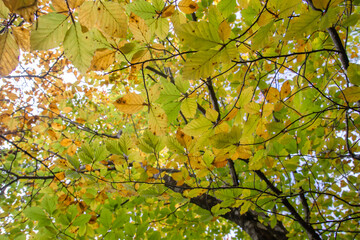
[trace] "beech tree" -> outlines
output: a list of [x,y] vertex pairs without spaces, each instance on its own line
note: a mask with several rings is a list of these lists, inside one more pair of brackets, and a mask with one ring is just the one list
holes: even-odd
[[1,239],[218,239],[234,237],[238,239],[359,239],[360,203],[360,144],[360,66],[357,62],[359,57],[359,0],[250,0],[1,0],[0,5],[0,89],[0,195]]

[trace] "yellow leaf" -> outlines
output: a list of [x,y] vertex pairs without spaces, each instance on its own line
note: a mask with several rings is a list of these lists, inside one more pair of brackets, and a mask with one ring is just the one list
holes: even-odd
[[55,174],[55,178],[61,181],[61,180],[65,179],[65,173],[64,172],[60,172]]
[[52,123],[51,125],[54,130],[61,131],[64,129],[64,126],[58,123]]
[[237,147],[236,151],[234,155],[233,157],[232,155],[232,160],[239,159],[237,158],[245,159],[249,159],[252,155],[252,153],[249,146],[241,146]]
[[171,16],[175,11],[175,7],[174,5],[170,5],[166,7],[165,7],[161,14],[161,17],[164,18]]
[[192,140],[191,136],[187,135],[182,131],[180,130],[182,129],[178,129],[176,133],[176,138],[177,140],[183,147],[188,148],[189,148],[190,144],[191,144]]
[[97,2],[93,2],[87,1],[82,4],[79,9],[79,23],[83,26],[89,29],[95,27],[99,15],[98,13],[98,9]]
[[265,117],[266,117],[273,113],[274,109],[274,105],[270,103],[266,104],[265,103],[262,109],[262,116]]
[[1,35],[0,36],[0,76],[4,76],[8,75],[17,67],[19,60],[19,55],[20,53],[19,48],[13,36],[9,31],[5,31],[5,33]]
[[114,50],[106,49],[100,49],[96,51],[91,63],[91,70],[100,71],[102,71],[106,69],[112,64],[114,63],[115,59],[115,52]]
[[226,41],[230,36],[231,32],[231,28],[229,24],[225,19],[219,26],[218,31],[219,36],[222,41]]
[[264,138],[265,139],[267,138],[269,134],[268,135],[266,127],[263,121],[261,120],[260,120],[256,129],[256,134],[260,137]]
[[217,122],[216,121],[218,117],[218,112],[215,110],[211,108],[207,108],[209,109],[206,109],[206,118],[213,122]]
[[260,105],[258,103],[254,102],[251,102],[247,104],[244,107],[245,111],[250,114],[259,114],[260,112]]
[[141,95],[133,93],[129,93],[124,96],[118,99],[114,102],[113,103],[117,109],[124,113],[128,114],[132,114],[141,111],[145,104],[146,105],[143,98]]
[[147,166],[147,171],[146,172],[149,177],[153,177],[152,176],[159,173],[159,170],[150,166],[148,168]]
[[77,146],[75,144],[71,144],[69,148],[68,148],[66,152],[71,156],[75,155],[75,154],[77,150]]
[[179,2],[178,6],[181,11],[186,14],[190,14],[194,12],[199,8],[197,4],[197,3],[193,2],[195,1],[189,0],[183,0]]
[[187,98],[183,100],[181,104],[181,110],[185,117],[188,118],[193,118],[195,116],[197,108],[197,104],[196,99],[192,98]]
[[290,82],[289,81],[285,81],[287,82],[284,82],[281,88],[280,94],[281,98],[282,99],[286,98],[291,92]]
[[237,114],[238,113],[238,109],[236,108],[231,109],[230,111],[226,116],[224,120],[225,121],[229,121],[233,119]]
[[72,144],[72,140],[70,139],[63,139],[60,143],[62,146],[66,147]]
[[13,34],[18,45],[23,51],[30,51],[30,31],[27,29],[23,27],[15,27],[13,26],[12,28]]
[[264,92],[264,96],[266,96],[266,100],[269,102],[273,103],[277,102],[280,98],[280,93],[278,89],[271,87],[269,89],[265,89]]
[[328,4],[330,0],[312,0],[314,6],[319,9],[326,9]]
[[[57,12],[67,12],[69,11],[65,0],[52,0],[52,2],[53,6]],[[70,8],[73,9],[74,9],[80,6],[85,0],[67,0],[68,3]]]
[[[62,13],[67,13],[69,11],[65,1],[63,0],[52,0],[52,5],[57,12]],[[70,2],[69,0],[68,2]],[[69,4],[70,6],[70,3]]]
[[115,2],[102,2],[98,6],[97,10],[98,10],[97,20],[95,24],[98,29],[106,35],[111,37],[122,38],[126,37],[127,31],[127,16],[123,8],[119,3]]
[[166,131],[167,125],[167,117],[163,109],[158,106],[155,106],[151,107],[149,115],[149,128],[151,132],[155,135],[164,135]]
[[130,30],[133,34],[134,39],[139,41],[142,42],[146,43],[150,42],[151,35],[150,34],[149,29],[144,20],[134,14],[131,14],[129,21],[129,26]]
[[63,113],[68,113],[72,111],[72,108],[70,107],[64,107],[62,110]]
[[360,100],[360,87],[356,86],[351,86],[353,87],[349,87],[343,90],[342,92],[344,95],[344,97],[341,93],[340,97],[344,98],[345,95],[345,97],[348,102],[355,102]]
[[194,189],[190,190],[185,190],[183,193],[184,196],[190,198],[192,198],[197,197],[201,195],[207,191],[206,189]]

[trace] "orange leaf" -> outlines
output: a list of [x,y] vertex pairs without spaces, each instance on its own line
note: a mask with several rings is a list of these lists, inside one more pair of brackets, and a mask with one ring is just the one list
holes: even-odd
[[278,89],[271,87],[268,89],[264,90],[264,95],[266,96],[266,100],[269,102],[275,103],[276,102],[280,99],[280,93]]
[[287,82],[284,82],[281,88],[280,94],[281,98],[282,99],[286,98],[291,92],[290,82],[289,81],[285,81]]
[[66,152],[71,156],[75,155],[75,154],[77,150],[77,146],[74,144],[70,145],[70,146],[67,150]]
[[51,125],[54,130],[61,131],[64,129],[64,126],[58,123],[52,123]]
[[72,141],[71,139],[64,139],[59,143],[63,146],[66,147],[70,145],[71,145]]
[[62,180],[65,178],[65,173],[64,172],[60,172],[55,174],[55,178],[56,178],[61,181]]

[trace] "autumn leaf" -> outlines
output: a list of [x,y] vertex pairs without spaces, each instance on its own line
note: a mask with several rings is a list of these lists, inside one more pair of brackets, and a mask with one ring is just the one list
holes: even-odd
[[164,18],[170,17],[175,11],[175,7],[174,5],[170,5],[166,7],[165,7],[161,14],[161,17]]
[[181,0],[178,4],[178,6],[181,11],[186,14],[190,14],[195,12],[199,7],[198,6],[194,1],[190,0]]
[[70,139],[63,139],[60,143],[62,146],[67,147],[70,145],[72,144],[70,143],[74,142]]
[[15,40],[13,35],[10,32],[6,31],[6,32],[0,35],[0,75],[3,76],[10,74],[17,66],[19,61],[19,55],[20,53],[19,48]]
[[142,108],[146,105],[141,95],[133,93],[129,93],[123,96],[124,97],[119,98],[114,102],[113,103],[116,108],[122,112],[128,114],[133,114],[142,110]]
[[12,27],[13,34],[18,45],[21,50],[26,51],[30,51],[30,31],[27,29],[23,27]]
[[231,32],[231,28],[229,24],[225,19],[219,26],[218,30],[219,36],[222,41],[226,41],[230,36]]
[[270,103],[274,103],[277,102],[280,98],[280,93],[278,89],[271,87],[270,88],[265,90],[264,93],[265,96],[267,101],[272,102]]
[[91,63],[91,70],[96,70],[98,71],[107,69],[110,65],[114,63],[115,59],[115,52],[114,50],[106,49],[99,49],[98,51],[97,49]]

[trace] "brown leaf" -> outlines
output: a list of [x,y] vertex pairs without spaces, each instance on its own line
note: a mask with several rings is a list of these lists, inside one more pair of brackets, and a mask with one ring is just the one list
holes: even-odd
[[23,27],[12,27],[13,34],[18,45],[23,51],[29,52],[30,50],[30,31],[27,29]]

